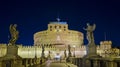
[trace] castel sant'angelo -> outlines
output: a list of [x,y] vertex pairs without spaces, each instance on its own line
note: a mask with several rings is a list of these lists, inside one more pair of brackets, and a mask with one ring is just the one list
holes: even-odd
[[[67,22],[55,21],[57,22],[50,22],[48,25],[48,29],[43,31],[40,31],[35,33],[33,39],[34,37],[34,45],[32,46],[24,46],[21,44],[22,45],[17,45],[18,47],[18,55],[23,58],[34,58],[35,56],[37,57],[41,57],[42,52],[42,48],[44,45],[44,56],[46,57],[50,57],[52,59],[57,58],[55,57],[61,58],[61,59],[66,57],[67,55],[68,57],[68,51],[69,53],[68,47],[70,47],[71,55],[71,56],[75,57],[79,57],[81,58],[85,55],[86,55],[87,51],[86,53],[86,46],[84,44],[84,35],[83,33],[79,31],[71,30],[68,28],[68,26]],[[110,47],[112,46],[112,41],[101,41],[99,45],[98,44],[96,48],[97,50],[97,54],[103,57],[117,57],[119,54],[119,49]],[[6,55],[7,50],[6,45],[8,44],[2,44],[1,42],[0,47],[0,57],[2,57]],[[66,56],[65,54],[66,52]]]

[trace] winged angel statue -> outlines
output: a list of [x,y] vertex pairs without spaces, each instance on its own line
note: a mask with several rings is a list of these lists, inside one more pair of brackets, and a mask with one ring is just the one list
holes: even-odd
[[9,41],[10,46],[11,45],[15,45],[15,44],[18,39],[19,35],[19,31],[16,30],[17,24],[11,24],[9,28],[9,30],[11,35],[11,39]]
[[87,32],[86,36],[89,43],[94,43],[94,38],[93,31],[95,30],[96,26],[95,24],[91,25],[88,23],[87,24],[87,28],[85,28],[83,29],[87,31]]

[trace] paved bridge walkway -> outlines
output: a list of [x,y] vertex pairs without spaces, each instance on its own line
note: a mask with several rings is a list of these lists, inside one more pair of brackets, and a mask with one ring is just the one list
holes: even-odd
[[37,65],[33,67],[77,67],[77,66],[70,63],[62,62],[54,62],[50,60],[47,60],[49,61],[45,61],[47,62],[41,65]]

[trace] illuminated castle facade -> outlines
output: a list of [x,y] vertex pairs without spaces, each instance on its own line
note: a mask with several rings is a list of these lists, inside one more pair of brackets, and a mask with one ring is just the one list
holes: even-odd
[[34,45],[37,46],[42,46],[40,45],[49,46],[61,47],[64,48],[62,47],[67,47],[68,45],[73,46],[80,47],[83,43],[83,36],[84,38],[83,33],[77,31],[71,30],[68,29],[68,24],[65,22],[50,22],[48,25],[48,29],[47,30],[38,32],[34,34]]

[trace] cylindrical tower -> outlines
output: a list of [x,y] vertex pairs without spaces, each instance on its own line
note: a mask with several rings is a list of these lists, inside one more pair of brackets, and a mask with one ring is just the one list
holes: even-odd
[[72,46],[76,46],[77,47],[82,45],[83,43],[83,33],[77,31],[71,30],[68,29],[68,24],[65,22],[50,22],[48,25],[48,29],[47,30],[38,32],[34,34],[34,44],[35,46],[39,46],[43,45],[48,47],[52,46],[59,47],[67,47],[69,44],[72,48]]

